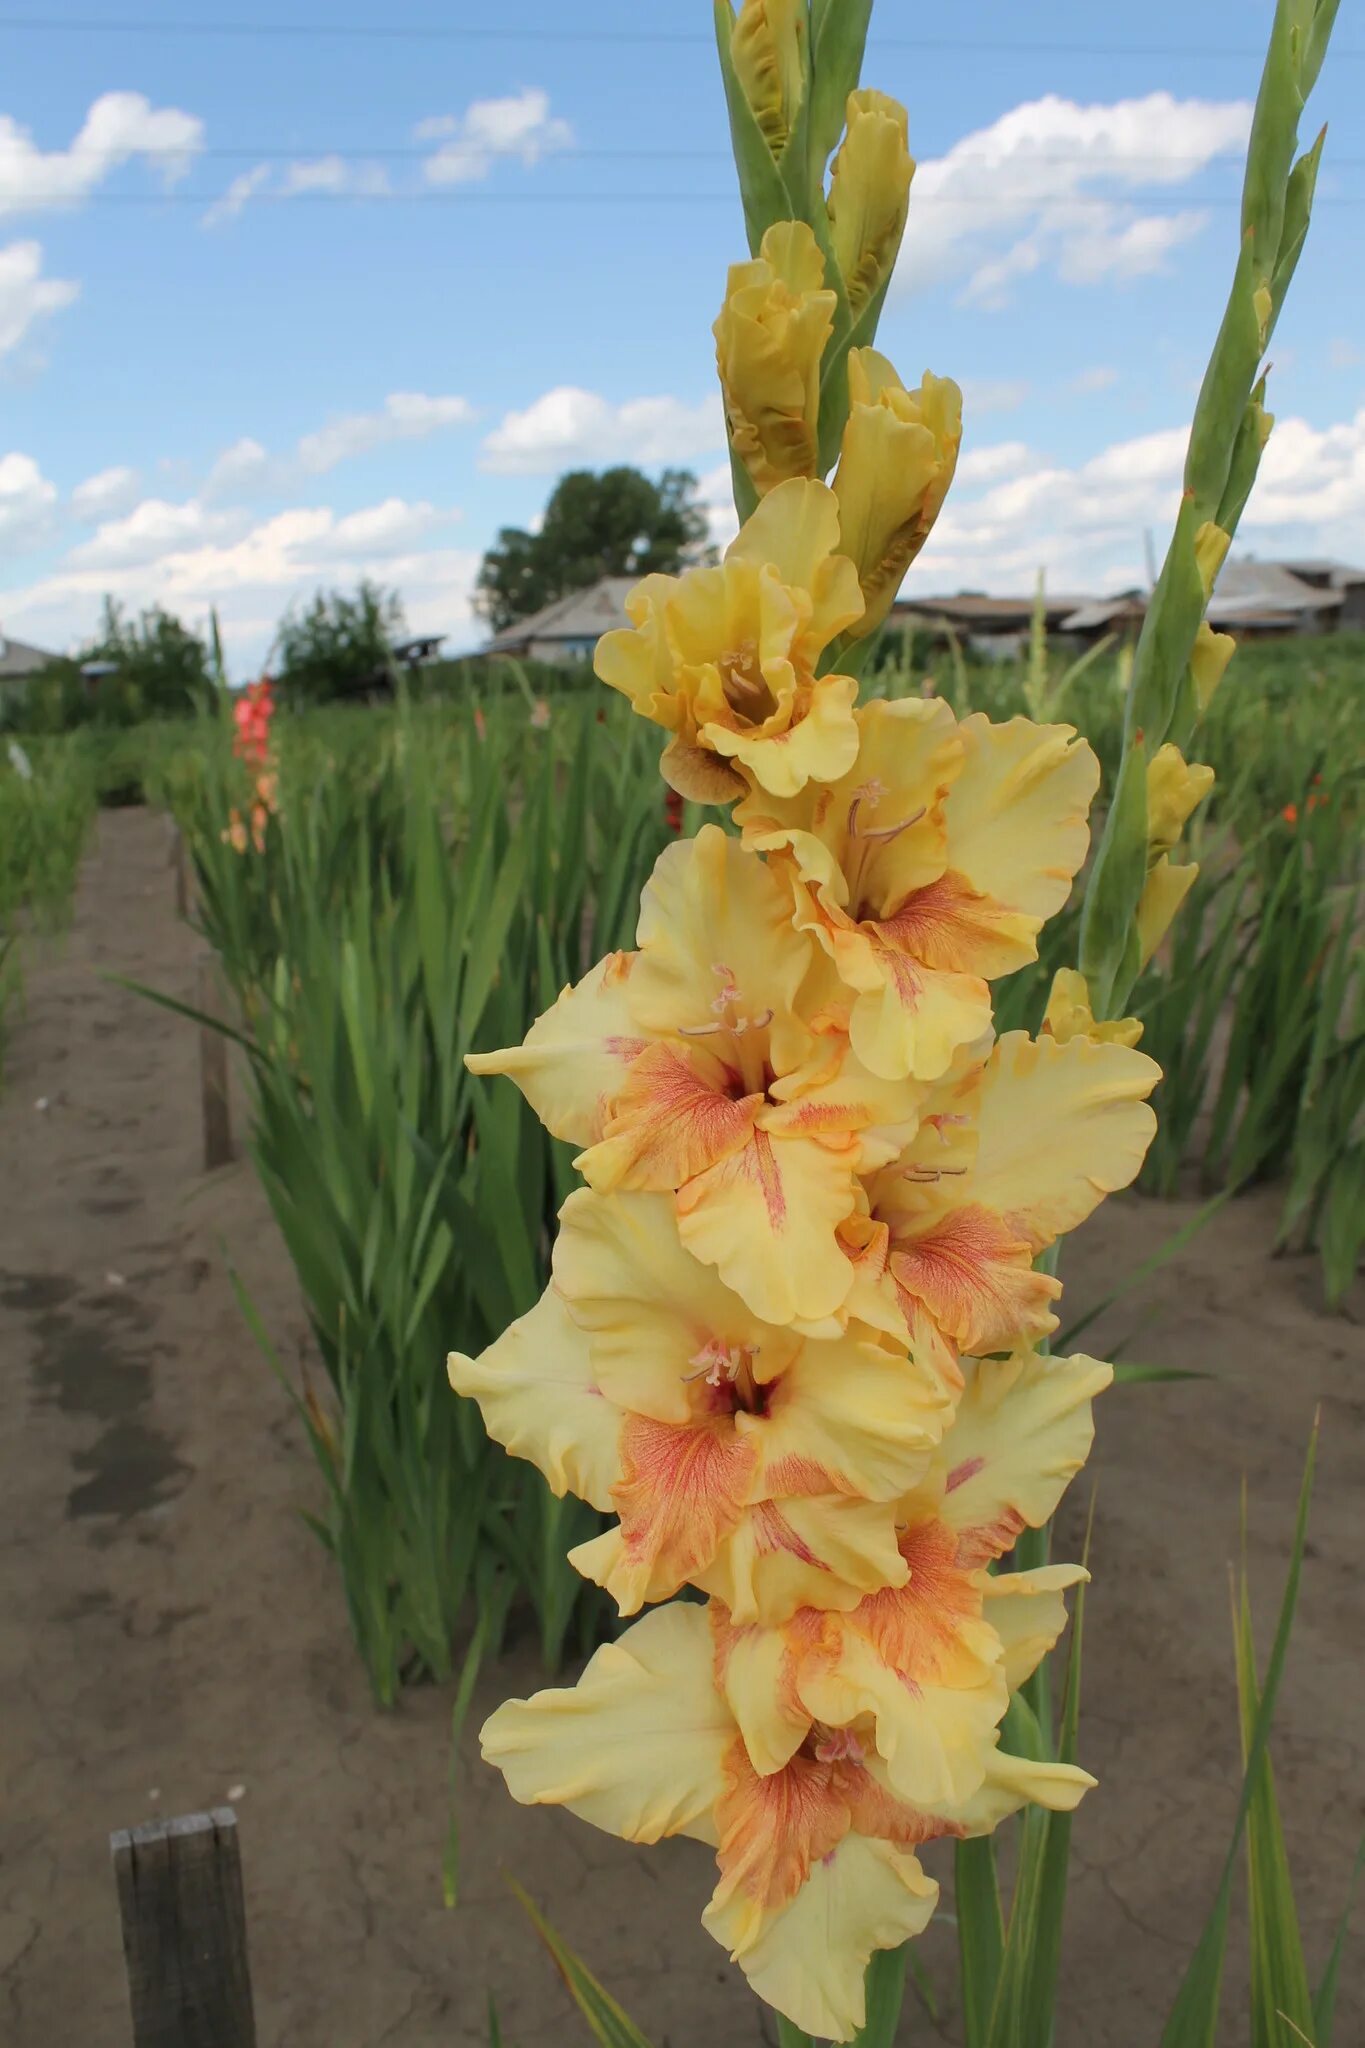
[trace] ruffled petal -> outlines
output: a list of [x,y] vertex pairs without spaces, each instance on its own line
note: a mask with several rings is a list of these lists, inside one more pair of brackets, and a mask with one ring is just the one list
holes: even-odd
[[997,725],[978,712],[964,720],[960,729],[966,750],[963,770],[947,801],[948,864],[998,905],[1023,914],[1035,930],[1064,906],[1089,845],[1088,813],[1099,784],[1099,765],[1091,747],[1068,725],[1040,725],[1020,716]]
[[837,1226],[855,1207],[856,1141],[841,1149],[813,1139],[775,1137],[759,1127],[748,1145],[691,1181],[678,1193],[677,1208],[681,1240],[697,1258],[716,1267],[724,1281],[765,1321],[783,1325],[799,1320],[815,1321],[835,1314],[850,1290],[854,1274],[836,1239]]
[[510,1075],[551,1134],[575,1145],[591,1145],[599,1136],[609,1103],[624,1083],[631,1062],[643,1052],[649,1040],[631,1014],[627,987],[637,956],[619,952],[608,955],[534,1023],[520,1047],[466,1055],[466,1065],[477,1075]]
[[798,1609],[849,1608],[873,1588],[903,1583],[907,1571],[898,1550],[893,1506],[829,1494],[759,1502],[751,1507],[708,1569],[695,1575],[697,1585],[726,1604],[737,1623],[782,1623]]
[[1129,1185],[1138,1173],[1157,1124],[1146,1098],[1161,1077],[1157,1063],[1133,1047],[1076,1036],[1066,1044],[1013,1031],[999,1040],[983,1076],[977,1158],[963,1195],[1003,1215],[1038,1251],[1082,1222],[1106,1195]]
[[1112,1382],[1112,1368],[1081,1353],[1062,1359],[1026,1351],[1004,1361],[977,1359],[966,1362],[965,1386],[952,1430],[945,1439],[942,1454],[947,1469],[941,1516],[957,1532],[959,1561],[977,1566],[1010,1550],[1023,1527],[1040,1527],[1052,1516],[1064,1490],[1088,1456],[1093,1438],[1092,1401]]
[[803,2030],[823,2040],[851,2041],[866,2020],[864,1981],[866,1966],[876,1950],[897,1947],[926,1928],[938,1901],[938,1885],[925,1874],[914,1854],[883,1841],[850,1834],[814,1867],[791,1902],[767,1914],[742,1946],[736,1937],[744,1926],[743,1906],[737,1897],[719,1904],[720,1893],[703,1915],[703,1923],[721,1945],[730,1949],[757,1995]]
[[612,1489],[621,1477],[619,1442],[622,1414],[596,1385],[587,1337],[573,1323],[552,1286],[531,1311],[511,1324],[496,1342],[476,1358],[453,1352],[448,1361],[449,1380],[457,1392],[478,1401],[487,1433],[513,1455],[536,1463],[557,1496],[571,1492],[603,1511],[612,1507]]
[[1003,1649],[1006,1680],[1011,1694],[1020,1688],[1054,1647],[1068,1621],[1064,1592],[1090,1578],[1084,1567],[1074,1564],[1057,1564],[1024,1571],[1010,1571],[989,1575],[984,1582],[985,1618],[998,1634]]

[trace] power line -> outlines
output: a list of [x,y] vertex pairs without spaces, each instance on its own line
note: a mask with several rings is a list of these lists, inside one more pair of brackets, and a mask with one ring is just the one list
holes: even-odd
[[[322,159],[350,164],[376,161],[426,161],[446,147],[466,148],[481,159],[516,161],[524,157],[524,146],[469,143],[457,134],[447,138],[438,137],[419,145],[266,145],[156,146],[136,149],[136,158],[148,161],[268,161],[313,162]],[[1114,153],[1102,156],[1080,151],[1028,151],[1026,165],[1083,166],[1099,178],[1114,170],[1150,166],[1156,171],[1178,165],[1212,166],[1226,164],[1240,169],[1244,161],[1243,149],[1195,153]],[[674,148],[594,148],[573,146],[545,151],[541,160],[611,162],[730,162],[729,151]],[[0,156],[80,159],[72,150],[37,151],[29,141],[0,141]],[[1365,168],[1365,157],[1328,155],[1326,168]]]
[[[551,43],[567,45],[668,47],[709,45],[713,39],[703,31],[610,29],[321,21],[290,22],[12,15],[0,17],[0,31],[29,33],[143,35],[207,38],[376,40],[402,42]],[[1076,55],[1112,58],[1164,58],[1261,60],[1264,50],[1216,45],[1126,44],[1052,40],[918,37],[876,40],[877,50],[900,52],[961,52],[1021,55]],[[1365,57],[1365,50],[1333,50],[1333,61]]]
[[[738,204],[737,192],[654,191],[621,188],[611,191],[557,192],[538,190],[495,191],[440,188],[403,191],[328,190],[260,191],[250,194],[249,205],[367,204],[542,205],[549,206],[659,204]],[[73,204],[146,206],[191,205],[210,207],[230,196],[222,192],[97,192],[41,194],[0,189],[0,214]],[[1004,196],[1013,207],[1044,207],[1052,204],[1109,209],[1124,201],[1113,197],[1052,192],[1030,194],[1011,191]],[[1131,204],[1141,205],[1149,216],[1172,217],[1193,209],[1239,209],[1241,202],[1235,195],[1186,193],[1183,205],[1154,206],[1142,195],[1132,195]],[[1002,193],[923,195],[917,210],[939,206],[1000,206]],[[1313,208],[1365,206],[1365,194],[1317,195]]]

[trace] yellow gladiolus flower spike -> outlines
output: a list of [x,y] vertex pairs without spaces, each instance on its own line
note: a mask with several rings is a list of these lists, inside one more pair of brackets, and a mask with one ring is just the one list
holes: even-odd
[[479,1401],[491,1436],[540,1466],[556,1491],[575,1490],[618,1517],[618,1526],[569,1554],[577,1568],[609,1591],[627,1616],[691,1583],[722,1597],[738,1621],[783,1622],[799,1605],[849,1607],[880,1586],[905,1582],[893,1503],[923,1479],[953,1406],[934,1369],[855,1331],[823,1342],[766,1324],[681,1246],[671,1202],[659,1195],[598,1196],[585,1189],[570,1197],[562,1213],[552,1284],[539,1304],[477,1360],[452,1356],[451,1383]]
[[848,352],[850,408],[833,487],[839,502],[841,548],[858,567],[866,611],[856,630],[861,638],[875,629],[887,615],[909,567],[920,552],[938,516],[955,472],[962,431],[962,397],[957,384],[926,372],[918,391],[907,391],[888,359],[870,347]]
[[815,478],[818,474],[818,435],[821,361],[833,328],[837,297],[825,284],[825,261],[811,229],[802,221],[776,223],[763,237],[759,258],[730,267],[724,307],[714,326],[719,373],[732,445],[761,496],[789,478]]
[[1057,1327],[1051,1304],[1061,1290],[1057,1279],[1033,1268],[1038,1254],[1085,1219],[1106,1195],[1134,1181],[1156,1128],[1147,1098],[1161,1074],[1155,1062],[1130,1046],[1075,1036],[1066,1044],[1013,1031],[930,1096],[916,1138],[897,1161],[867,1178],[865,1208],[841,1233],[858,1271],[844,1312],[924,1350],[936,1340],[952,1352],[981,1355],[1045,1336]]
[[794,796],[809,780],[837,778],[852,763],[858,743],[853,711],[858,685],[848,676],[816,673],[821,655],[863,612],[856,568],[839,551],[839,512],[833,493],[819,481],[791,479],[768,492],[718,566],[644,578],[626,601],[632,626],[604,634],[595,654],[597,676],[629,698],[635,711],[673,732],[661,765],[670,786],[700,801],[726,802],[753,782],[776,796]]
[[1069,726],[1037,726],[1020,717],[998,726],[977,715],[959,724],[943,699],[869,703],[857,711],[858,754],[846,772],[783,802],[757,790],[735,810],[747,843],[785,859],[793,875],[797,927],[813,932],[832,959],[848,995],[851,1046],[873,1074],[934,1080],[946,1073],[959,1049],[991,1028],[989,981],[1036,958],[1036,932],[1064,903],[1088,845],[1087,815],[1100,773],[1094,755]]
[[853,91],[847,101],[846,134],[833,162],[828,206],[831,241],[852,312],[855,316],[884,283],[894,265],[906,223],[910,188],[915,166],[908,148],[908,118],[904,106],[884,93],[866,88]]
[[1044,1520],[1089,1446],[1089,1400],[1109,1374],[1091,1360],[1023,1360],[976,1367],[961,1412],[936,1459],[934,1480],[905,1502],[905,1587],[875,1593],[846,1615],[802,1610],[783,1628],[739,1628],[723,1606],[672,1605],[649,1615],[595,1655],[577,1685],[502,1705],[482,1728],[483,1750],[521,1803],[562,1805],[597,1827],[638,1843],[684,1834],[715,1848],[720,1879],[702,1922],[737,1960],[758,1995],[800,2028],[826,2039],[848,2041],[865,2022],[864,1970],[873,1953],[924,1931],[938,1896],[913,1851],[928,1840],[985,1834],[1028,1802],[1069,1811],[1095,1781],[1077,1767],[1008,1756],[997,1745],[1009,1691],[1031,1671],[1064,1626],[1063,1590],[1085,1574],[1065,1565],[993,1579],[984,1568],[1026,1526]]
[[886,1134],[914,1127],[923,1091],[907,1085],[889,1087],[864,1069],[843,1032],[797,999],[819,957],[809,936],[793,927],[790,891],[769,867],[713,826],[664,852],[642,897],[638,953],[614,955],[560,997],[517,1048],[468,1057],[473,1072],[511,1075],[553,1135],[584,1148],[575,1164],[598,1191],[672,1192],[685,1245],[769,1322],[817,1321],[837,1313],[854,1277],[835,1232],[858,1202],[857,1174],[896,1152]]
[[776,159],[782,154],[805,94],[808,23],[806,0],[743,0],[731,34],[731,57],[735,71],[758,126]]

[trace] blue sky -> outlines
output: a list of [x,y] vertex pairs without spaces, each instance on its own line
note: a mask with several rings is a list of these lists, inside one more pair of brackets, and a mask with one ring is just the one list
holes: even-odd
[[[260,662],[283,607],[317,587],[371,574],[401,591],[414,627],[477,642],[468,593],[479,555],[499,524],[532,522],[561,468],[619,460],[690,465],[705,479],[719,537],[728,531],[710,331],[728,264],[744,253],[704,0],[511,1],[498,11],[434,0],[297,0],[270,13],[310,33],[203,33],[232,10],[137,0],[51,0],[0,29],[0,628],[48,646],[72,645],[91,627],[106,589],[134,608],[157,600],[199,623],[216,602],[238,676]],[[1240,156],[1270,0],[1159,0],[1115,16],[1074,0],[960,0],[952,11],[879,0],[864,78],[906,101],[917,171],[908,238],[879,339],[909,380],[927,366],[964,384],[966,429],[960,479],[915,579],[920,587],[1019,589],[1044,565],[1054,588],[1108,589],[1141,577],[1144,528],[1168,523],[1193,394],[1232,269]],[[1311,114],[1331,124],[1312,237],[1274,346],[1271,402],[1280,422],[1241,540],[1257,553],[1365,555],[1365,297],[1358,251],[1365,214],[1365,42],[1348,5]]]

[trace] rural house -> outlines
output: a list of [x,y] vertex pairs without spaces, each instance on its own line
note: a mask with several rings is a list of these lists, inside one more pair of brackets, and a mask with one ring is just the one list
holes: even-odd
[[537,612],[502,629],[481,651],[491,655],[505,655],[555,664],[590,659],[599,638],[605,631],[628,624],[624,599],[640,578],[624,576],[601,578],[596,584],[557,599]]

